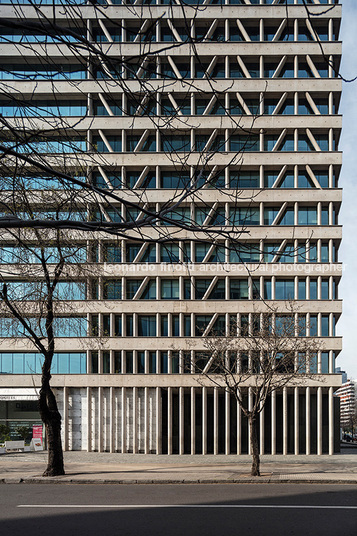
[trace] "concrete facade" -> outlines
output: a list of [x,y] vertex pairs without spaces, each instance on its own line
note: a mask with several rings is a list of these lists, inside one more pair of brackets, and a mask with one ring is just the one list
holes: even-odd
[[[14,79],[10,86],[26,98],[50,99],[54,88],[68,103],[85,99],[86,117],[68,117],[68,123],[87,143],[87,152],[80,157],[90,170],[91,178],[111,185],[113,170],[125,181],[134,176],[133,190],[140,190],[149,172],[154,176],[153,185],[145,190],[145,203],[158,206],[170,200],[176,189],[168,188],[165,177],[179,168],[193,176],[202,155],[196,148],[201,136],[207,144],[219,138],[222,144],[208,161],[212,174],[222,169],[221,189],[202,188],[199,202],[185,205],[192,217],[202,204],[221,208],[228,222],[233,205],[226,192],[243,191],[236,199],[235,208],[254,210],[254,224],[248,224],[247,244],[256,249],[242,264],[229,253],[229,240],[220,259],[214,245],[199,251],[189,230],[174,231],[179,247],[178,262],[167,261],[163,247],[155,245],[148,263],[148,243],[135,250],[125,239],[119,241],[118,261],[108,260],[108,248],[112,241],[103,235],[95,255],[101,274],[86,284],[85,296],[75,302],[76,314],[88,320],[87,336],[60,337],[55,344],[60,355],[84,354],[83,370],[62,374],[59,367],[52,377],[63,419],[63,442],[65,450],[77,450],[166,454],[249,453],[248,423],[233,398],[206,380],[198,380],[195,362],[204,350],[202,339],[214,325],[252,325],[254,314],[265,311],[267,303],[284,311],[288,300],[294,301],[307,326],[306,337],[317,337],[324,343],[315,363],[314,377],[294,382],[271,396],[260,418],[260,450],[262,454],[332,454],[337,450],[338,428],[333,393],[342,379],[333,371],[342,345],[334,330],[343,308],[337,290],[342,271],[338,256],[342,230],[337,219],[342,196],[338,181],[342,158],[338,145],[342,122],[338,111],[342,82],[337,76],[341,52],[339,37],[341,6],[333,1],[314,1],[307,6],[313,15],[309,18],[302,2],[288,2],[288,15],[283,1],[243,1],[233,5],[204,3],[198,11],[178,5],[105,5],[105,14],[90,6],[78,6],[86,32],[112,58],[141,55],[140,29],[145,32],[145,21],[156,21],[150,49],[157,73],[173,72],[169,82],[159,75],[149,82],[158,95],[156,128],[149,116],[129,115],[130,95],[141,90],[141,84],[122,69],[128,93],[117,85],[103,85],[93,74],[93,65],[77,81]],[[166,118],[163,111],[169,100],[176,115],[169,124],[170,131],[182,130],[191,148],[183,167],[182,158],[165,152]],[[40,385],[38,376],[2,369],[0,385],[16,398],[19,389]],[[1,355],[12,355],[13,362],[32,350],[25,339],[1,339]],[[238,152],[233,142],[237,124],[255,140],[253,150]],[[54,63],[73,58],[69,46],[49,43],[45,51]],[[18,44],[0,42],[0,51],[4,65],[20,58]],[[21,50],[23,63],[34,62],[43,52],[42,45],[35,43]],[[197,41],[194,48],[181,37],[186,21]],[[17,18],[17,11],[9,5],[0,5],[0,18]],[[213,83],[229,115],[214,107]],[[65,25],[70,13],[61,7],[57,9],[57,23]],[[169,299],[164,296],[164,282],[170,280],[177,293]],[[21,5],[22,16],[28,20],[36,17],[31,6]],[[115,279],[120,289],[117,296],[108,296],[108,284]],[[238,300],[231,289],[238,279],[245,290]],[[242,172],[250,185],[235,184],[235,177]],[[159,236],[154,226],[144,232],[147,239]],[[152,139],[155,151],[142,150],[147,139]],[[198,281],[207,280],[203,294],[197,295]],[[48,120],[37,119],[38,128],[48,128]],[[41,10],[51,18],[53,8],[42,5]],[[130,200],[131,192],[123,187],[122,199]],[[139,282],[129,297],[129,286],[135,278]],[[93,143],[103,148],[104,157],[93,150]],[[112,105],[112,97],[121,108],[120,117]],[[157,54],[166,38],[171,46]],[[207,69],[201,76],[197,56]],[[188,103],[183,113],[179,103],[185,97]],[[60,124],[55,117],[50,118],[53,129]],[[102,206],[104,216],[110,221],[110,212]],[[243,387],[250,396],[249,382]],[[203,223],[210,224],[209,213]]]

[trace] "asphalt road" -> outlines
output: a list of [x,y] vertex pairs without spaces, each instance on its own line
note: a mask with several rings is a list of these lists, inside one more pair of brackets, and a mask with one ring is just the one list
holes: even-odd
[[49,536],[89,536],[93,535],[154,536],[229,536],[233,535],[246,536],[328,536],[357,535],[357,488],[351,485],[285,484],[171,485],[91,485],[59,484],[1,484],[0,489],[0,534],[8,534],[12,536],[32,536],[45,534]]

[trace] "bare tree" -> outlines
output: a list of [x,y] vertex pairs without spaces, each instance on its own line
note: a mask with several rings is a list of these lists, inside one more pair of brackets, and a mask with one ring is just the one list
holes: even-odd
[[[0,291],[1,337],[24,338],[37,350],[42,358],[41,386],[39,394],[39,408],[41,419],[45,425],[48,450],[48,464],[43,476],[52,476],[64,474],[63,457],[61,439],[61,416],[58,410],[56,399],[50,385],[51,369],[55,352],[55,341],[57,336],[66,336],[66,332],[78,330],[77,336],[82,336],[89,332],[85,317],[75,317],[76,310],[72,300],[87,299],[87,282],[94,273],[94,267],[88,261],[86,242],[80,237],[74,237],[68,229],[24,228],[19,227],[2,233],[2,239],[6,245],[0,247],[1,266],[0,277]],[[21,212],[21,218],[31,221],[37,218],[36,211],[47,212],[47,216],[56,220],[65,207],[71,206],[67,217],[74,217],[77,208],[74,191],[58,191],[46,192],[47,207],[43,202],[38,208],[33,204],[33,192],[18,180],[17,189],[11,192],[12,202],[7,201],[7,208],[11,210],[14,217]]]
[[282,390],[285,386],[297,384],[301,385],[310,375],[311,366],[317,358],[317,352],[320,348],[318,340],[305,337],[306,327],[290,304],[286,306],[286,314],[267,306],[264,313],[255,313],[250,326],[240,327],[235,324],[231,327],[228,334],[209,332],[204,339],[206,357],[203,364],[195,370],[201,374],[197,381],[207,384],[206,379],[211,385],[225,389],[235,398],[248,421],[249,425],[250,450],[252,457],[251,476],[260,476],[260,462],[258,438],[258,418],[265,406],[268,397],[274,392]]

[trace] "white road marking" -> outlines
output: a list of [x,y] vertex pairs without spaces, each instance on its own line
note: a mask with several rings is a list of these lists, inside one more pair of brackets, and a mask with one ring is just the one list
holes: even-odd
[[150,509],[173,508],[236,508],[243,509],[247,508],[258,509],[314,509],[357,510],[357,506],[318,505],[314,506],[310,505],[265,505],[243,504],[222,505],[220,504],[163,504],[119,504],[110,505],[106,504],[101,505],[99,504],[94,505],[86,504],[52,505],[46,504],[30,505],[19,504],[17,508],[49,508],[92,509],[112,509],[125,508],[134,509],[145,508]]

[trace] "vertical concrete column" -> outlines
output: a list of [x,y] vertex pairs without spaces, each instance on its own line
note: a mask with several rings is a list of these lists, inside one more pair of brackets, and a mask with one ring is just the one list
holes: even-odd
[[133,446],[133,453],[137,453],[138,451],[138,388],[133,386],[132,391],[132,410],[133,416],[132,414],[133,419],[132,424]]
[[102,452],[103,450],[103,389],[102,387],[98,387],[98,452]]
[[333,41],[333,19],[330,18],[328,21],[328,39],[329,41]]
[[144,453],[147,454],[149,453],[149,408],[148,391],[148,387],[145,387],[144,390]]
[[264,130],[262,129],[260,129],[259,134],[259,150],[262,151],[264,150]]
[[[248,409],[251,410],[253,405],[253,397],[252,390],[249,386],[248,391]],[[248,425],[248,454],[250,455],[252,454],[251,449],[251,443],[250,438],[251,440],[250,433],[250,428]]]
[[202,454],[207,454],[207,389],[206,387],[202,387]]
[[329,415],[328,419],[329,443],[329,455],[333,455],[334,451],[334,408],[333,391],[333,387],[329,387],[328,398],[328,405]]
[[227,389],[225,392],[225,453],[226,455],[230,454],[230,393]]
[[88,350],[86,352],[86,358],[87,370],[87,374],[91,373],[92,372],[91,363],[91,352],[92,351]]
[[288,406],[287,393],[287,389],[285,386],[283,389],[283,455],[287,455],[288,451]]
[[126,388],[122,386],[121,391],[121,428],[122,432],[121,443],[121,452],[126,454],[127,450],[127,443],[126,438],[127,434],[126,425],[126,413],[127,415],[126,406]]
[[259,168],[260,184],[260,188],[264,188],[264,169],[263,165],[260,165]]
[[[330,164],[328,170],[328,176],[329,184],[329,188],[333,188],[334,186],[334,169],[333,165]],[[333,106],[333,93],[330,93],[329,106],[330,114],[332,114]],[[332,260],[328,261],[331,262],[332,262]]]
[[180,386],[179,391],[179,454],[182,455],[184,454],[184,388]]
[[241,417],[242,411],[239,403],[237,399],[237,455],[240,455],[242,450],[241,445]]
[[214,423],[213,426],[214,446],[213,450],[214,455],[218,455],[218,388],[214,386],[213,395],[214,395],[213,400],[214,404],[213,405],[213,414],[214,412],[213,419]]
[[91,452],[92,448],[92,412],[91,401],[92,403],[91,388],[87,386],[86,392],[87,390],[87,452]]
[[265,417],[264,412],[264,408],[262,408],[260,412],[259,418],[260,434],[260,455],[263,455],[265,450],[265,446],[264,423]]
[[168,444],[167,449],[168,455],[172,455],[172,388],[168,386],[167,393],[168,398],[167,409],[168,413],[167,417],[168,437]]
[[161,454],[162,452],[162,425],[161,398],[161,388],[157,386],[155,396],[156,394],[156,436],[155,440],[156,446],[156,454]]
[[306,387],[305,393],[306,403],[306,451],[306,455],[310,455],[311,449],[311,444],[310,423],[311,412],[310,403],[310,387]]
[[276,454],[276,391],[271,392],[271,454],[274,455]]
[[195,455],[195,441],[196,437],[195,420],[195,388],[191,386],[191,455]]
[[64,438],[63,443],[63,451],[67,451],[69,447],[69,429],[68,408],[68,387],[64,386],[63,389],[63,433],[64,431],[63,438]]
[[115,452],[115,422],[114,401],[114,388],[111,386],[109,390],[110,399],[109,414],[110,430],[109,445],[109,449],[111,453]]
[[299,455],[299,388],[295,386],[294,391],[294,451],[295,455]]
[[320,455],[322,454],[322,388],[318,386],[317,391],[317,454]]

